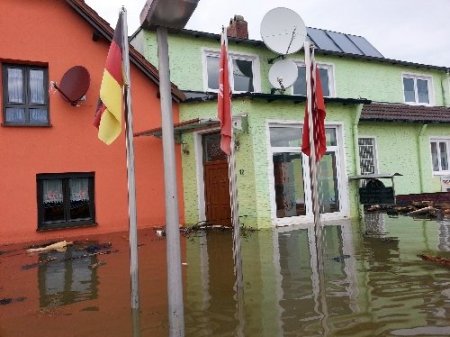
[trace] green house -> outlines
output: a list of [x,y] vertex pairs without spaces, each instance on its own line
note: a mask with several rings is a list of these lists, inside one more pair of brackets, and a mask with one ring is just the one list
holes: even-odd
[[[419,64],[386,58],[363,37],[317,29],[307,28],[308,37],[316,47],[315,58],[320,70],[326,106],[327,153],[319,164],[319,191],[321,202],[321,216],[324,221],[352,218],[359,216],[360,204],[359,190],[363,182],[352,177],[369,174],[402,175],[395,177],[395,195],[446,192],[446,177],[450,176],[450,68]],[[293,86],[281,92],[273,90],[268,79],[269,68],[277,55],[267,49],[263,42],[248,39],[247,24],[239,15],[229,22],[229,51],[232,62],[233,120],[235,136],[237,184],[240,222],[244,225],[261,228],[311,222],[313,218],[310,191],[309,158],[301,153],[300,146],[306,97],[304,56],[302,50],[289,56],[296,63],[299,76]],[[199,223],[224,224],[229,223],[230,213],[228,186],[228,172],[226,158],[219,148],[219,127],[217,118],[218,65],[220,35],[188,30],[169,32],[169,48],[171,79],[189,97],[180,106],[181,123],[175,125],[175,140],[182,144],[182,158],[185,219],[187,226]],[[132,36],[132,43],[152,64],[158,64],[156,35],[154,31],[140,29]],[[160,130],[150,130],[139,135],[160,136]],[[389,186],[390,180],[383,182]]]

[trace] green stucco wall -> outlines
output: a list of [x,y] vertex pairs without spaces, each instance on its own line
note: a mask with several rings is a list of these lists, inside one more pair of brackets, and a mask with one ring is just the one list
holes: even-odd
[[398,172],[404,176],[395,178],[396,194],[429,193],[440,191],[440,177],[433,175],[431,164],[430,137],[446,135],[449,131],[448,127],[436,124],[431,125],[398,123],[361,123],[359,126],[359,137],[375,137],[377,149],[377,157],[379,173],[393,173]]
[[[272,226],[270,193],[268,169],[270,163],[268,137],[267,120],[276,121],[296,121],[301,122],[303,117],[304,105],[290,102],[281,103],[277,102],[268,103],[262,100],[253,100],[245,99],[237,99],[233,101],[233,115],[247,114],[248,118],[248,133],[236,131],[236,137],[240,144],[239,149],[236,153],[236,162],[240,221],[245,225],[262,228]],[[327,109],[327,123],[337,124],[342,127],[344,167],[347,176],[355,173],[353,126],[358,107],[339,104],[328,104]],[[195,147],[193,143],[193,134],[187,132],[183,137],[183,142],[188,144],[190,150],[189,155],[183,154],[183,173],[185,204],[185,217],[188,224],[198,223],[199,215]],[[181,106],[181,114],[186,121],[197,117],[210,118],[216,115],[216,102],[185,104]],[[352,182],[349,186],[349,193],[351,216],[354,217],[358,215],[357,198],[357,184]]]
[[[432,77],[433,94],[432,100],[436,106],[450,106],[449,77],[445,72],[438,70],[401,65],[395,62],[384,62],[370,61],[366,59],[328,55],[319,55],[315,56],[318,63],[332,64],[334,69],[335,96],[345,98],[365,98],[380,102],[404,102],[402,74],[413,74]],[[182,89],[201,91],[205,90],[203,79],[203,53],[205,49],[219,51],[219,40],[193,36],[185,34],[170,34],[169,39],[169,51],[171,75],[171,80]],[[259,56],[261,84],[261,92],[269,93],[271,88],[267,75],[271,65],[267,62],[276,56],[263,45],[257,46],[249,44],[237,43],[230,41],[229,46],[230,52],[246,54]],[[155,33],[150,31],[141,31],[136,37],[134,43],[144,54],[151,63],[157,66],[157,45]],[[298,52],[289,57],[296,61],[303,62],[303,52]]]
[[[342,129],[344,166],[346,176],[359,174],[359,156],[355,148],[358,136],[376,136],[379,173],[402,173],[402,177],[395,178],[396,194],[402,194],[440,191],[440,178],[432,175],[429,136],[446,136],[450,134],[448,125],[429,125],[424,128],[421,124],[403,123],[377,123],[359,122],[360,106],[353,104],[327,103],[327,123],[337,123]],[[248,98],[233,99],[233,115],[244,114],[248,116],[248,132],[235,132],[240,145],[236,154],[240,220],[244,225],[260,227],[272,227],[270,191],[268,172],[269,162],[267,121],[302,121],[304,105],[281,101],[270,102]],[[432,102],[436,105],[450,106],[450,76],[443,71],[419,66],[406,66],[394,61],[382,62],[354,57],[318,54],[315,59],[320,63],[332,65],[335,91],[335,96],[342,98],[366,98],[377,102],[404,103],[402,74],[412,74],[432,77]],[[219,50],[219,39],[202,37],[181,33],[171,33],[169,37],[169,50],[171,79],[180,89],[205,92],[204,75],[204,50]],[[182,159],[186,224],[196,224],[200,218],[195,146],[193,133],[185,133],[182,140],[189,149],[189,154],[183,152]],[[270,66],[268,61],[276,56],[262,44],[229,42],[229,50],[234,53],[258,56],[261,92],[270,94],[270,86],[267,76]],[[216,118],[216,101],[194,103],[184,103],[180,105],[180,116],[184,121],[196,118]],[[152,64],[158,66],[156,36],[154,32],[140,31],[132,42]],[[358,216],[358,181],[348,181],[350,217]],[[303,59],[303,53],[297,53],[290,57],[300,63]]]

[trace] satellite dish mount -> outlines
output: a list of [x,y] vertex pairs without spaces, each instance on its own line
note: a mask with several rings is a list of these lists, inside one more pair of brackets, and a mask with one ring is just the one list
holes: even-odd
[[90,77],[89,73],[87,69],[81,66],[75,66],[66,71],[61,80],[59,85],[53,81],[51,83],[51,87],[60,93],[66,101],[70,103],[73,106],[79,106],[81,102],[86,100],[86,93],[89,88],[90,84]]
[[298,76],[297,66],[292,60],[286,59],[286,56],[297,52],[302,48],[306,37],[306,27],[302,19],[297,13],[290,9],[282,7],[277,7],[266,13],[262,21],[260,30],[262,39],[268,49],[269,49],[278,55],[267,62],[272,65],[269,71],[269,80],[272,86],[271,92],[272,94],[276,91],[283,93],[286,89],[294,84]]

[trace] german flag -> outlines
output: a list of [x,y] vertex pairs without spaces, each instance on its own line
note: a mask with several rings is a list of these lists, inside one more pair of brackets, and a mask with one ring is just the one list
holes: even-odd
[[123,42],[123,12],[121,12],[116,26],[112,42],[109,49],[100,90],[100,95],[94,120],[94,126],[98,128],[98,138],[108,145],[109,145],[118,137],[121,132],[122,126],[123,92],[124,81],[122,52]]

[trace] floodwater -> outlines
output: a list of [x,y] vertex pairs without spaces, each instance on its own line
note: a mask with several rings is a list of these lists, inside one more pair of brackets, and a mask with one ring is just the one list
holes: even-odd
[[[323,231],[322,253],[318,252],[313,229],[306,226],[244,233],[241,243],[242,269],[244,284],[243,301],[238,301],[233,286],[235,282],[232,253],[232,236],[230,231],[197,232],[182,238],[185,329],[185,336],[369,336],[450,336],[450,268],[419,259],[418,254],[437,255],[450,258],[450,222],[416,220],[409,217],[392,218],[374,213],[368,215],[365,223],[338,222],[326,225]],[[0,337],[56,337],[87,336],[91,337],[168,336],[165,239],[157,236],[153,230],[139,231],[140,315],[133,316],[130,309],[130,290],[128,240],[126,232],[81,239],[65,252],[30,254],[25,252],[25,245],[0,246]]]

